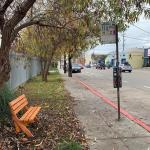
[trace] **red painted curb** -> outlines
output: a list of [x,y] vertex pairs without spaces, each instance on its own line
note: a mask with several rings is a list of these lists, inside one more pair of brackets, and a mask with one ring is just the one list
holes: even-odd
[[[91,86],[82,81],[77,78],[74,77],[74,79],[78,81],[79,83],[85,87],[91,92],[102,99],[104,101],[110,105],[117,110],[118,108],[116,104],[112,102],[113,101],[103,95],[98,91]],[[144,128],[145,129],[149,132],[150,132],[150,126],[146,125],[147,124],[137,118],[128,113],[127,111],[121,108],[120,111],[121,113],[129,119],[133,121]]]

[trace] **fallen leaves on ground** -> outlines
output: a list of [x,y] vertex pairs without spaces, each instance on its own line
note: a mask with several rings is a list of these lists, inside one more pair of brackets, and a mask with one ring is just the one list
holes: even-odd
[[[27,138],[24,133],[20,132],[17,136],[15,133],[14,127],[12,126],[8,126],[0,127],[0,149],[5,150],[37,150],[53,150],[56,146],[56,145],[65,141],[67,142],[71,141],[75,141],[78,142],[83,145],[83,150],[88,150],[88,146],[84,135],[84,131],[80,124],[78,119],[77,119],[73,109],[73,100],[67,92],[65,92],[65,99],[55,99],[51,98],[43,100],[38,99],[36,96],[32,97],[25,92],[28,96],[32,99],[31,104],[37,104],[41,106],[42,106],[42,108],[38,115],[39,121],[39,122],[32,124],[28,127],[30,129],[34,136],[33,138]],[[26,90],[31,93],[29,89]]]
[[[89,149],[88,148],[84,134],[83,130],[80,126],[80,124],[73,111],[72,104],[66,103],[66,107],[62,111],[60,110],[56,110],[55,108],[57,104],[53,102],[47,100],[47,106],[48,104],[51,106],[44,108],[45,103],[43,104],[43,108],[41,111],[38,116],[40,121],[29,126],[30,129],[34,135],[34,137],[32,138],[28,138],[22,133],[20,133],[17,137],[16,135],[13,127],[8,127],[4,126],[3,128],[0,128],[0,149],[6,150],[7,149],[14,149],[14,150],[18,149],[25,150],[30,149],[34,149],[32,148],[39,150],[43,149],[46,150],[51,150],[59,143],[65,141],[76,141],[82,144],[85,150]],[[59,101],[56,102],[59,103]]]

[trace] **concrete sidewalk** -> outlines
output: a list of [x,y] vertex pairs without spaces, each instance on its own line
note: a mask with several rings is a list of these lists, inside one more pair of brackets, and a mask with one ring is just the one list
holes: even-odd
[[75,104],[74,106],[75,112],[85,130],[89,145],[91,150],[150,150],[150,133],[149,133],[144,129],[135,123],[126,118],[127,117],[121,116],[121,118],[122,118],[120,122],[117,121],[117,111],[107,104],[102,100],[96,96],[91,93],[72,78],[69,78],[65,75],[63,75],[63,71],[61,69],[62,76],[65,81],[65,86],[67,90],[71,93],[71,96],[75,98]]

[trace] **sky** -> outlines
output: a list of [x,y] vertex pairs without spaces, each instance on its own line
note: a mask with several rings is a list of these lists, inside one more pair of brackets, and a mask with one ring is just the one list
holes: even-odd
[[[124,32],[125,36],[124,40],[125,46],[124,50],[126,50],[132,48],[149,48],[150,46],[150,18],[149,20],[144,18],[145,17],[141,16],[138,22],[133,25],[130,25],[128,29]],[[93,49],[90,50],[86,53],[90,54],[94,52],[96,54],[107,54],[115,50],[116,49],[115,44],[107,44],[103,45],[99,45]],[[123,38],[122,33],[119,33],[119,51],[122,51],[123,49]],[[144,30],[145,31],[140,30],[139,27],[140,28]],[[131,39],[133,38],[137,38],[135,39]],[[138,26],[139,28],[137,28]],[[130,36],[131,38],[129,38]]]

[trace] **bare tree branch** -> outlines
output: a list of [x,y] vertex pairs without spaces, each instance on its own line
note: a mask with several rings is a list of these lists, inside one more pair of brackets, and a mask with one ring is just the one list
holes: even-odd
[[14,0],[6,0],[4,4],[0,9],[0,29],[2,32],[3,28],[3,27],[5,23],[4,15],[7,9]]
[[30,21],[23,24],[14,29],[14,30],[11,37],[11,41],[13,41],[17,35],[19,31],[20,31],[25,28],[30,26],[35,25],[46,27],[51,28],[59,28],[60,29],[66,27],[64,26],[56,26],[52,24],[53,25],[48,24],[45,24],[39,21],[35,21],[37,20],[33,21]]
[[18,6],[15,11],[14,14],[10,20],[9,19],[7,23],[6,21],[6,25],[8,28],[8,26],[12,29],[23,19],[28,11],[33,5],[36,0],[28,0],[24,1],[21,5],[22,6]]
[[2,38],[1,47],[4,51],[5,49],[5,44],[8,43],[9,43],[8,47],[10,47],[13,37],[12,39],[12,35],[16,35],[17,34],[13,34],[13,31],[15,27],[26,15],[26,14],[28,11],[33,5],[36,0],[24,0],[20,6],[18,4],[18,6],[14,12],[14,13],[11,19],[10,18],[7,22],[6,21],[2,30],[2,36],[3,34]]
[[6,0],[4,5],[3,5],[1,9],[0,7],[0,14],[3,14],[3,16],[5,12],[10,5],[14,0]]

